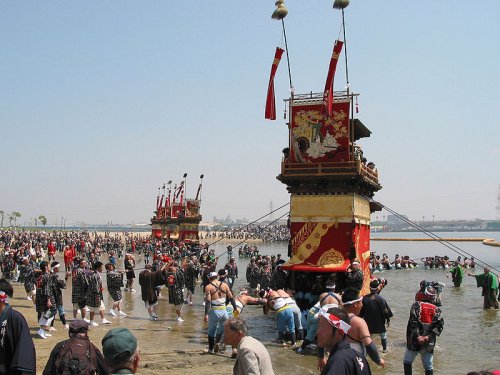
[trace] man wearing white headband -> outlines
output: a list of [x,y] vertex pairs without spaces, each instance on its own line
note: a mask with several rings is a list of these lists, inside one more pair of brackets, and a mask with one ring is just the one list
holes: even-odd
[[12,308],[7,301],[7,297],[13,298],[13,287],[7,280],[2,278],[0,282],[0,374],[31,374],[35,373],[36,367],[36,362],[35,347],[26,321],[22,314]]
[[386,325],[389,326],[390,320],[393,314],[386,300],[378,293],[383,284],[377,279],[370,281],[370,294],[363,297],[362,304],[362,308],[360,315],[366,322],[371,334],[377,334],[380,336],[382,345],[383,352],[386,352],[387,348],[387,336]]
[[[307,336],[303,341],[301,347],[296,351],[299,353],[303,352],[307,347],[310,344],[314,341],[318,327],[319,314],[321,310],[325,312],[332,307],[341,307],[341,297],[334,292],[335,288],[334,282],[330,282],[325,285],[327,291],[321,294],[317,303],[308,311],[307,326]],[[326,361],[324,357],[324,350],[320,349],[318,351],[318,357],[319,361],[318,366],[320,368],[324,367]]]
[[359,260],[355,259],[354,259],[348,267],[346,271],[346,287],[351,287],[356,289],[361,290],[363,285],[363,272],[361,268]]
[[224,327],[224,323],[228,318],[226,307],[226,299],[232,304],[234,310],[237,309],[234,298],[228,284],[222,282],[217,280],[218,276],[217,272],[210,272],[208,275],[209,284],[205,288],[205,310],[204,323],[208,325],[208,340],[209,346],[206,352],[209,353],[219,352],[220,348],[220,342],[222,338]]
[[344,310],[334,307],[326,311],[321,310],[318,327],[317,336],[318,347],[322,348],[331,353],[325,367],[321,370],[321,375],[332,375],[336,374],[353,375],[370,375],[371,371],[366,358],[358,353],[350,347],[347,334],[351,327],[349,323],[350,321],[348,314]]
[[354,288],[346,288],[342,295],[342,301],[344,310],[349,314],[351,327],[348,333],[348,339],[350,346],[360,354],[363,355],[367,354],[373,362],[382,367],[385,367],[385,361],[379,356],[377,348],[371,338],[368,326],[365,320],[359,317],[360,312],[363,306],[362,302],[363,298],[358,290]]

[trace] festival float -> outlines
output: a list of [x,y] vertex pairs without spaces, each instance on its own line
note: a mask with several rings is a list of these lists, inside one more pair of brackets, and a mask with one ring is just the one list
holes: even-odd
[[[288,111],[287,125],[289,130],[288,145],[283,151],[284,156],[281,165],[281,172],[276,178],[287,186],[290,197],[289,227],[290,233],[289,258],[282,268],[288,271],[288,287],[296,292],[308,292],[318,275],[329,276],[335,272],[338,285],[342,285],[348,267],[355,259],[359,261],[364,275],[362,294],[369,293],[370,269],[370,214],[382,208],[372,200],[374,193],[381,189],[377,170],[363,156],[361,148],[356,142],[371,135],[371,131],[357,118],[359,94],[350,91],[346,58],[346,83],[344,91],[333,91],[334,76],[339,57],[345,53],[345,32],[344,9],[350,2],[336,0],[334,6],[342,12],[343,39],[335,41],[323,92],[300,94],[295,95],[289,70],[291,96],[285,100]],[[281,0],[276,2],[277,8],[272,17],[282,22],[285,48],[277,48],[272,66],[265,111],[265,119],[276,120],[274,89],[274,77],[283,54],[287,49],[284,19],[288,13]]]
[[199,224],[202,219],[200,212],[203,175],[200,176],[200,181],[196,195],[194,199],[185,199],[187,173],[184,176],[182,181],[172,189],[172,180],[163,185],[161,195],[159,187],[156,202],[156,210],[151,220],[153,238],[167,240],[177,242],[199,243]]

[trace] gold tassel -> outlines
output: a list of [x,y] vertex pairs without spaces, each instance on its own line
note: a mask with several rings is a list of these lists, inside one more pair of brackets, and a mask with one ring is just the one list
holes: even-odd
[[277,8],[273,13],[271,17],[276,20],[281,20],[285,18],[287,16],[288,12],[287,8],[284,5],[284,0],[278,0],[274,3],[277,7]]
[[333,6],[334,9],[342,9],[346,8],[349,4],[349,0],[335,0]]

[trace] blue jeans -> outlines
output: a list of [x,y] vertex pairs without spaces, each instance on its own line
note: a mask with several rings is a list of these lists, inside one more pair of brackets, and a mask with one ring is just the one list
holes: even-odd
[[315,315],[318,311],[318,309],[312,308],[311,308],[308,313],[307,322],[307,334],[306,339],[311,342],[314,342],[315,337],[317,332],[319,321],[319,319],[315,317]]
[[[59,315],[60,316],[65,314],[65,311],[63,305],[56,305],[57,311]],[[55,316],[55,313],[54,314]]]
[[223,334],[223,327],[224,323],[228,318],[228,316],[225,305],[223,309],[213,309],[213,308],[209,311],[208,320],[208,337],[215,337]]
[[294,324],[297,329],[302,330],[303,328],[301,321],[301,312],[297,305],[292,305],[291,307],[293,312],[294,318]]
[[295,333],[295,327],[293,309],[288,307],[283,310],[279,311],[277,314],[277,323],[278,333],[282,334],[287,332],[287,331],[291,333]]
[[420,351],[414,351],[410,350],[407,348],[405,352],[403,363],[406,364],[412,364],[417,355],[420,354],[421,356],[422,363],[425,370],[433,370],[433,353],[429,352],[425,349],[421,349]]

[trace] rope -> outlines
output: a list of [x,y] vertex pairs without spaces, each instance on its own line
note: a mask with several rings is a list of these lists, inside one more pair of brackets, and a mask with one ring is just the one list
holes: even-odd
[[[265,228],[273,224],[278,221],[282,218],[290,214],[287,212],[278,218],[269,223],[265,226],[262,228]],[[246,241],[246,239],[243,239],[245,240],[241,241],[235,245],[234,244],[234,248],[235,248]],[[218,258],[222,256],[228,252],[227,250],[221,254],[216,258]]]
[[448,241],[442,238],[436,234],[422,227],[416,223],[408,219],[402,215],[382,204],[373,200],[370,201],[378,204],[390,213],[394,215],[427,236],[436,240],[449,249],[462,256],[468,255],[470,257],[474,257],[478,265],[483,268],[488,267],[500,274],[500,271],[491,266],[485,262],[479,259],[473,255],[455,245]]
[[[263,216],[262,216],[259,218],[240,228],[238,228],[235,232],[241,231],[243,229],[257,222],[266,217],[290,204],[289,202],[285,204],[270,212]],[[226,236],[223,236],[218,240],[208,245],[210,246],[208,247],[212,246],[217,243],[226,238]]]
[[345,25],[344,10],[342,7],[342,24],[344,40],[344,49],[345,53],[344,54],[345,58],[345,62],[346,82],[346,90],[348,95],[349,95],[350,87],[349,77],[348,70],[348,52],[347,47],[346,30]]
[[282,19],[282,26],[284,39],[286,51],[287,60],[288,72],[289,78],[289,82],[291,94],[293,97],[293,88],[291,72],[289,55],[289,51],[287,43],[286,32],[285,28],[284,19]]

